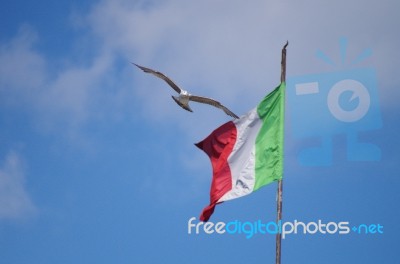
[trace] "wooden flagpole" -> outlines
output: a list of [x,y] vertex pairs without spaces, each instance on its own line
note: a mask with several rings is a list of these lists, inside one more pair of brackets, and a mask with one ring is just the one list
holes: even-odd
[[[282,179],[278,181],[277,194],[277,225],[282,219],[282,196],[283,186]],[[281,62],[281,83],[286,82],[286,49],[288,45],[288,40],[282,49]],[[280,264],[281,262],[281,232],[276,233],[276,264]]]

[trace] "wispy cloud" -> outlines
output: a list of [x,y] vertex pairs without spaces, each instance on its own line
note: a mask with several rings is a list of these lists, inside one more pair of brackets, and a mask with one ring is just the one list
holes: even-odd
[[[112,103],[116,102],[117,93],[110,93],[105,88],[103,82],[108,84],[113,83],[114,78],[109,76],[106,72],[112,72],[113,58],[106,52],[99,54],[99,56],[86,58],[87,63],[75,62],[70,62],[65,66],[60,66],[58,70],[50,69],[50,62],[46,55],[36,48],[36,44],[40,41],[40,37],[32,27],[23,25],[13,38],[6,42],[0,44],[0,103],[12,108],[20,108],[30,112],[36,126],[40,130],[60,133],[69,138],[79,138],[79,130],[87,121],[107,113],[104,102],[106,97]],[[67,62],[67,57],[62,59]]]
[[46,61],[41,55],[33,50],[33,46],[38,40],[38,36],[34,30],[28,25],[22,25],[14,38],[6,42],[0,44],[0,83],[1,101],[14,104],[31,102],[36,100],[36,95],[43,87],[46,81]]
[[[95,6],[86,17],[91,32],[100,39],[106,48],[144,65],[163,71],[180,84],[193,92],[202,93],[218,99],[242,112],[246,110],[279,81],[280,49],[286,40],[290,41],[288,52],[288,74],[306,74],[318,72],[325,66],[315,57],[316,49],[323,49],[333,57],[339,54],[338,39],[343,36],[348,37],[350,44],[349,56],[355,56],[366,48],[371,48],[376,59],[371,66],[378,68],[384,86],[392,85],[394,81],[389,75],[400,81],[392,74],[396,64],[391,54],[400,40],[396,35],[383,33],[395,29],[393,8],[400,5],[391,0],[382,3],[370,2],[367,7],[365,3],[356,1],[351,3],[344,1],[328,3],[316,3],[300,4],[294,1],[274,2],[254,1],[250,4],[244,4],[239,1],[202,1],[188,2],[177,0],[155,2],[149,7],[123,0],[105,0]],[[152,101],[166,94],[154,94],[150,97],[143,93],[138,93],[143,99],[143,107],[150,111],[153,106]],[[354,12],[359,9],[361,4],[363,12],[357,12],[357,21],[354,20]],[[384,18],[373,22],[370,17]],[[334,13],[340,14],[340,19],[332,15]],[[140,91],[141,87],[137,84],[135,89]],[[389,92],[383,88],[384,95]],[[383,96],[388,101],[389,97]]]
[[[80,44],[79,59],[75,61],[64,58],[68,63],[55,72],[45,54],[34,48],[40,37],[32,28],[24,25],[14,39],[0,45],[0,80],[2,97],[33,107],[40,124],[45,127],[60,126],[69,136],[78,133],[79,127],[100,116],[110,118],[122,109],[128,112],[133,100],[142,110],[142,116],[159,121],[175,116],[179,109],[169,97],[173,91],[160,80],[155,80],[132,67],[129,62],[133,61],[163,71],[180,85],[193,93],[209,96],[221,101],[239,115],[252,108],[265,93],[274,88],[279,80],[280,50],[286,40],[290,41],[288,52],[288,74],[309,74],[320,70],[321,64],[314,56],[317,49],[322,49],[334,58],[340,36],[347,36],[352,49],[348,55],[354,55],[366,48],[371,48],[378,64],[374,65],[378,70],[383,86],[382,90],[383,98],[390,103],[394,91],[390,91],[385,88],[400,82],[393,72],[396,68],[393,49],[400,41],[394,34],[382,34],[388,31],[395,32],[396,23],[392,23],[395,16],[388,14],[381,16],[387,18],[372,22],[370,18],[374,13],[393,12],[396,3],[375,3],[363,13],[358,14],[356,24],[350,14],[358,8],[357,4],[322,3],[315,7],[300,5],[296,2],[274,2],[256,1],[245,5],[239,1],[200,1],[190,2],[175,0],[155,2],[150,5],[122,0],[104,0],[94,5],[88,12],[71,16],[72,24],[79,24],[85,34],[84,38],[91,40],[80,42],[82,31],[76,34],[75,44]],[[348,9],[341,10],[341,20],[329,15],[331,10],[345,5]],[[210,115],[197,116],[199,123],[208,120],[219,122],[218,115]],[[193,124],[176,123],[190,131]],[[194,110],[203,113],[203,106],[193,106]],[[311,11],[318,9],[318,13]],[[368,35],[361,32],[368,31]]]
[[19,156],[15,152],[11,151],[6,157],[0,168],[0,219],[20,219],[31,215],[37,212],[37,208],[32,201],[26,189],[25,179],[25,175],[22,162]]

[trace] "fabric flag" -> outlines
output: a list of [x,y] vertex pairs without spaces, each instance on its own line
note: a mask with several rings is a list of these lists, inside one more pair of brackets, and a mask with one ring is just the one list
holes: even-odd
[[204,151],[209,157],[211,161],[213,173],[210,195],[210,204],[201,212],[200,221],[207,221],[214,211],[216,204],[247,195],[272,182],[283,178],[283,156],[284,120],[285,83],[282,83],[270,93],[252,110],[238,119],[227,122],[215,130],[206,138],[195,145]]

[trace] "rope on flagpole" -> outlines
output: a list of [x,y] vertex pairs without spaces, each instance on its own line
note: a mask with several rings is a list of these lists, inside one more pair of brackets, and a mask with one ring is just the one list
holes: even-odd
[[[280,179],[279,181],[278,179],[277,196],[277,225],[278,223],[278,226],[282,219],[282,198],[283,186],[282,179]],[[286,49],[289,43],[288,44],[288,40],[282,49],[281,66],[281,83],[287,82],[286,81]],[[281,232],[276,233],[276,264],[280,264],[281,262]]]

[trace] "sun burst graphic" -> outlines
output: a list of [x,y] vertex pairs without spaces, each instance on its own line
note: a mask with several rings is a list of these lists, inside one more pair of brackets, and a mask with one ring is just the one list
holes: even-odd
[[316,53],[316,57],[320,59],[326,63],[332,66],[337,67],[350,66],[354,66],[362,62],[372,55],[372,49],[368,48],[365,49],[354,58],[351,62],[347,64],[346,62],[347,56],[348,43],[348,39],[344,37],[343,37],[339,39],[340,57],[340,62],[336,62],[331,58],[324,52],[321,50],[317,50]]

